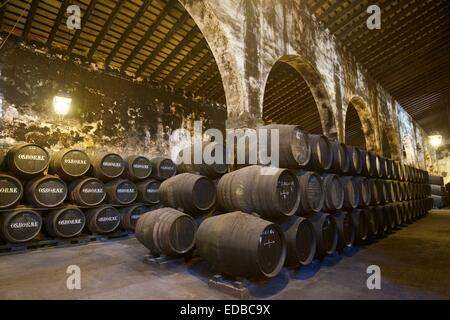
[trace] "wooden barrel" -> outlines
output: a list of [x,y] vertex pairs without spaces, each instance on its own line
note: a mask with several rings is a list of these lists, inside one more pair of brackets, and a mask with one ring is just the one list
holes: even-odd
[[388,169],[387,158],[386,158],[382,156],[378,155],[379,160],[380,164],[379,173],[379,177],[384,179],[388,179]]
[[107,202],[111,204],[126,205],[133,203],[137,198],[138,194],[137,187],[132,181],[124,179],[116,179],[105,184],[106,196]]
[[309,215],[307,214],[318,212],[322,210],[324,203],[324,196],[322,182],[321,177],[317,173],[304,171],[300,171],[298,174],[300,197],[300,205],[297,213],[300,215]]
[[358,207],[366,207],[370,205],[371,201],[371,187],[369,179],[365,177],[361,176],[355,176],[355,181],[357,185],[357,190],[358,188],[360,196],[359,198]]
[[381,201],[380,198],[380,193],[379,186],[376,179],[371,178],[367,180],[370,188],[371,198],[370,205],[373,206],[379,205]]
[[274,220],[295,214],[299,208],[300,202],[299,182],[297,178],[291,171],[284,169],[271,168],[259,166],[249,166],[227,174],[220,179],[217,186],[217,199],[219,204],[225,211],[230,212],[237,210],[248,213],[256,213],[266,220]]
[[344,192],[343,185],[338,175],[332,174],[322,174],[322,180],[324,195],[324,202],[323,211],[328,212],[333,212],[342,208],[344,203]]
[[6,165],[9,171],[17,177],[25,179],[29,179],[43,174],[49,165],[50,157],[48,152],[42,147],[36,144],[23,143],[16,145],[10,149],[7,153],[5,160]]
[[401,188],[400,182],[398,181],[393,181],[392,184],[394,196],[395,201],[402,201],[403,199],[403,194]]
[[[195,159],[195,154],[196,150],[195,145],[193,145],[180,151],[177,161],[177,173],[194,173],[214,179],[220,178],[223,175],[228,172],[227,159],[227,152],[225,147],[223,144],[215,142],[203,142],[199,151],[200,159]],[[211,156],[211,161],[216,159],[216,157],[220,159],[211,163],[206,162],[204,158],[204,154]]]
[[409,194],[408,196],[407,186],[405,182],[403,181],[398,185],[400,185],[400,189],[402,194],[402,197],[403,201],[409,200]]
[[368,222],[368,238],[373,239],[377,237],[379,233],[380,226],[379,225],[380,221],[379,220],[374,206],[363,209],[363,212],[366,217],[366,219]]
[[363,149],[359,149],[361,157],[362,165],[362,169],[361,174],[367,177],[376,177],[375,168],[375,155],[371,152],[367,152],[367,151]]
[[51,211],[45,214],[43,220],[45,229],[49,235],[58,238],[68,238],[76,236],[81,233],[85,225],[86,221],[84,213],[78,208],[73,206],[68,206],[68,207]]
[[355,230],[353,224],[353,219],[351,214],[345,211],[338,211],[332,215],[336,222],[338,237],[337,250],[340,251],[353,246],[355,241]]
[[356,243],[360,243],[366,241],[368,237],[369,229],[369,221],[366,214],[363,209],[355,209],[350,212],[352,213],[351,214],[353,219],[353,224],[355,231],[355,241]]
[[338,234],[336,222],[332,215],[321,212],[315,214],[308,218],[313,226],[316,237],[317,245],[316,258],[322,259],[324,256],[334,254],[337,248],[338,240]]
[[386,188],[387,187],[382,179],[376,179],[376,183],[378,188],[378,194],[380,202],[380,203],[378,204],[383,205],[387,203],[387,192],[388,192]]
[[386,233],[388,232],[392,232],[396,227],[396,221],[395,212],[393,204],[388,204],[384,206],[383,205],[383,210],[384,220],[386,228]]
[[307,170],[318,172],[322,172],[330,170],[332,165],[333,159],[333,154],[329,140],[326,136],[322,135],[313,135],[309,134],[309,142],[311,146],[311,155],[310,162],[304,168]]
[[376,206],[375,209],[376,215],[378,222],[379,229],[378,232],[378,236],[381,237],[382,237],[388,232],[389,228],[388,223],[389,221],[385,219],[385,215],[384,208],[383,206]]
[[301,166],[305,166],[311,161],[311,147],[308,134],[303,131],[299,126],[293,125],[286,125],[273,124],[257,128],[259,129],[267,129],[269,134],[267,141],[271,141],[270,138],[271,130],[278,130],[279,136],[279,168],[287,168],[296,169]]
[[164,254],[162,255],[173,256],[184,254],[192,250],[195,244],[195,236],[197,228],[197,224],[194,219],[190,216],[174,209],[170,208],[161,208],[156,210],[148,212],[142,215],[138,220],[135,227],[135,235],[139,242],[149,249],[152,254],[157,255]]
[[348,146],[347,151],[348,149],[349,154],[348,159],[349,157],[350,165],[350,169],[349,173],[353,175],[361,175],[362,173],[363,165],[363,161],[361,153],[359,148],[351,146]]
[[40,215],[36,212],[30,209],[15,209],[15,210],[4,212],[0,214],[0,238],[7,242],[14,243],[21,243],[29,241],[36,237],[39,233],[41,229],[42,225],[42,219]]
[[214,207],[216,203],[216,188],[213,182],[207,177],[189,173],[183,173],[168,179],[161,183],[159,190],[160,199],[162,204],[166,206],[171,207],[190,214],[200,214],[210,212]]
[[152,165],[149,159],[143,156],[133,155],[135,156],[130,156],[126,158],[125,162],[125,168],[123,173],[123,177],[134,182],[141,180],[147,179],[151,175],[152,169]]
[[391,203],[395,201],[395,193],[392,181],[388,180],[382,180],[384,184],[384,186],[386,193],[386,203]]
[[138,183],[137,182],[138,196],[137,201],[141,202],[145,204],[156,204],[160,203],[160,194],[159,196],[160,181],[152,179],[147,179],[149,180],[142,181]]
[[357,207],[359,203],[360,199],[360,194],[356,180],[356,178],[352,176],[344,176],[346,177],[341,177],[341,181],[343,186],[344,194],[344,201],[343,208],[347,210],[351,210]]
[[405,220],[406,224],[411,224],[413,221],[413,209],[411,205],[411,201],[407,201],[403,202],[403,203],[405,214]]
[[154,179],[162,181],[172,177],[176,175],[177,171],[177,169],[176,165],[171,159],[162,157],[157,157],[152,159],[151,158],[152,170],[151,177]]
[[90,160],[87,154],[83,151],[75,149],[63,149],[58,152],[51,157],[50,163],[49,172],[57,175],[62,179],[66,181],[71,181],[76,179],[84,175],[89,171],[90,167]]
[[84,177],[86,178],[81,178],[74,181],[69,185],[69,194],[68,198],[71,203],[81,206],[87,206],[87,207],[99,205],[105,200],[106,194],[104,183],[98,179],[89,177]]
[[224,274],[232,276],[240,276],[254,278],[266,277],[269,278],[274,277],[279,274],[284,264],[286,255],[286,242],[283,232],[279,226],[270,222],[263,220],[252,215],[241,212],[233,212],[226,214],[207,218],[199,227],[196,236],[196,245],[199,255],[206,260],[216,270]]
[[7,170],[5,163],[5,154],[1,148],[0,151],[0,171],[4,171]]
[[406,208],[404,204],[404,202],[397,202],[396,204],[401,220],[400,226],[405,225],[406,225],[407,221],[407,215]]
[[41,177],[37,177],[33,179],[28,181],[25,186],[24,198],[28,204],[35,207],[42,208],[50,208],[55,207],[63,203],[66,198],[68,193],[68,189],[66,183],[58,177],[50,175],[48,175]]
[[121,215],[120,223],[120,227],[125,230],[132,231],[134,231],[137,222],[140,217],[147,212],[149,212],[151,209],[143,205],[137,204],[138,205],[127,206],[129,207],[120,208],[119,211]]
[[331,157],[333,158],[332,165],[329,171],[334,173],[341,174],[345,174],[349,173],[350,169],[350,163],[348,147],[344,144],[337,141],[330,141],[330,144],[333,156]]
[[386,178],[389,179],[394,179],[396,178],[394,174],[394,161],[391,159],[386,159],[385,164],[385,168]]
[[105,234],[110,233],[116,230],[120,223],[120,212],[115,208],[108,205],[104,205],[97,208],[88,209],[85,213],[86,219],[86,223],[85,228],[90,232],[94,234]]
[[377,178],[382,178],[384,174],[384,170],[382,161],[381,156],[380,156],[374,152],[369,152],[371,159],[372,157],[372,162],[374,166],[373,172],[373,176]]
[[112,180],[121,176],[125,169],[125,164],[123,158],[119,154],[113,153],[102,153],[100,154],[96,154],[91,157],[91,165],[90,174],[105,182]]
[[16,206],[22,197],[23,193],[23,187],[20,181],[14,177],[9,175],[3,174],[0,173],[0,209],[4,209],[9,208]]
[[294,215],[288,218],[280,224],[280,226],[285,235],[287,249],[286,258],[286,265],[289,266],[308,265],[312,262],[316,253],[317,244],[313,227],[311,223],[308,219]]

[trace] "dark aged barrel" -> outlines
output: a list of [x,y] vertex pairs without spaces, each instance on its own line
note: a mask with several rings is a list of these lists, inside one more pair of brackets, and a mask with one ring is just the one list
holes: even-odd
[[300,167],[298,166],[305,166],[311,161],[311,147],[309,137],[310,136],[299,127],[294,125],[283,125],[273,124],[271,125],[259,127],[258,129],[267,129],[269,133],[267,140],[268,144],[271,140],[270,130],[278,130],[279,134],[279,167],[284,168],[290,168],[295,169]]
[[104,234],[109,233],[115,231],[118,227],[120,223],[120,212],[115,208],[111,206],[107,205],[102,206],[97,208],[90,209],[85,212],[86,220],[86,229],[91,232],[95,234]]
[[378,156],[380,160],[380,178],[387,179],[391,177],[388,177],[389,173],[388,172],[388,167],[387,158],[386,158],[382,156],[378,155]]
[[368,222],[368,236],[372,239],[378,236],[379,232],[379,222],[375,208],[377,207],[369,207],[364,209],[363,208],[363,212],[366,217],[366,219]]
[[429,184],[438,185],[444,185],[444,181],[442,176],[438,176],[430,175],[428,177],[428,182]]
[[68,189],[66,183],[59,178],[51,175],[41,177],[37,177],[27,182],[25,188],[24,197],[27,203],[35,207],[44,208],[50,208],[55,207],[63,203],[66,198],[68,193]]
[[375,161],[374,154],[363,149],[359,149],[360,154],[361,156],[362,166],[362,170],[361,174],[367,177],[376,177],[375,170]]
[[350,169],[349,173],[353,175],[361,175],[362,173],[363,165],[363,161],[360,150],[359,148],[351,146],[348,146],[349,157],[350,165]]
[[360,197],[360,193],[358,187],[355,177],[349,176],[344,176],[346,177],[341,177],[341,181],[343,185],[344,195],[344,203],[343,208],[348,209],[346,210],[351,210],[357,207],[358,206]]
[[386,159],[386,165],[385,163],[386,168],[385,170],[386,174],[386,178],[391,179],[395,179],[394,170],[394,164],[392,159]]
[[150,179],[149,179],[144,181],[137,183],[138,195],[137,201],[147,204],[156,204],[160,203],[160,197],[159,192],[160,184],[161,184],[158,180]]
[[[228,172],[228,168],[226,160],[227,155],[225,146],[223,144],[215,142],[203,142],[198,151],[196,151],[196,146],[193,145],[180,151],[177,161],[177,173],[195,173],[214,179],[220,178],[224,174]],[[207,162],[203,155],[207,155],[211,157]],[[195,152],[199,153],[199,159],[195,159]],[[218,158],[218,161],[214,161]]]
[[126,205],[133,203],[136,199],[138,195],[137,187],[134,183],[129,180],[123,179],[116,179],[105,184],[106,196],[107,201],[111,204]]
[[406,201],[404,202],[403,202],[405,213],[406,223],[409,224],[413,222],[413,214],[412,210],[413,210],[411,205],[411,201]]
[[342,174],[347,174],[350,170],[350,163],[348,147],[344,144],[336,141],[330,141],[330,144],[333,156],[331,157],[333,158],[332,165],[330,169],[330,171],[335,173]]
[[99,179],[105,182],[119,177],[122,175],[125,169],[125,164],[123,158],[119,155],[115,153],[102,153],[94,155],[91,159],[91,168],[90,173]]
[[145,213],[151,211],[151,209],[143,205],[133,205],[131,206],[119,209],[120,214],[121,212],[120,227],[123,229],[131,231],[134,231],[135,229],[136,224],[139,218]]
[[351,214],[345,211],[339,211],[332,215],[336,222],[337,229],[338,235],[338,239],[337,250],[340,251],[347,247],[352,247],[354,243],[355,239],[355,232],[353,224],[353,219]]
[[216,270],[228,275],[234,276],[255,277],[274,277],[279,274],[284,264],[286,255],[286,244],[283,232],[277,225],[248,214],[240,212],[235,212],[208,218],[199,226],[196,236],[196,246],[201,257],[208,261],[211,266]]
[[37,176],[42,174],[47,168],[49,164],[50,157],[47,151],[42,147],[36,144],[31,144],[23,143],[25,144],[20,144],[13,147],[8,151],[5,160],[7,166],[10,172],[11,172],[17,177],[25,179],[29,179]]
[[14,243],[20,243],[29,241],[36,237],[40,231],[42,226],[42,219],[40,215],[36,212],[30,209],[17,209],[11,211],[0,213],[0,238],[7,242]]
[[306,215],[312,213],[318,212],[323,209],[324,200],[324,196],[322,182],[321,177],[317,174],[313,172],[300,171],[298,174],[299,185],[300,195],[300,200],[301,198],[299,209],[298,211],[299,215]]
[[305,169],[313,171],[320,172],[326,171],[331,169],[333,158],[333,153],[331,149],[330,141],[326,136],[322,135],[309,135],[309,140],[311,147],[311,158],[309,163],[305,167]]
[[159,190],[160,199],[162,204],[166,206],[178,209],[181,211],[191,214],[199,214],[209,212],[215,206],[216,200],[216,188],[213,182],[207,177],[189,173],[183,173],[168,179],[161,183]]
[[384,180],[378,179],[376,179],[376,183],[378,188],[378,197],[379,195],[380,204],[386,204],[387,200],[387,192],[388,192],[386,188],[387,187],[384,182]]
[[369,152],[371,159],[372,157],[372,162],[374,166],[373,172],[374,176],[374,177],[381,178],[382,178],[384,174],[384,170],[382,160],[380,156],[374,152]]
[[386,227],[386,232],[390,232],[396,228],[396,223],[395,210],[392,204],[388,204],[388,205],[383,206],[383,210],[384,220]]
[[371,186],[369,181],[370,180],[365,177],[361,176],[356,176],[355,179],[358,191],[359,190],[360,195],[358,205],[360,207],[365,207],[370,205],[371,201]]
[[9,175],[3,174],[0,173],[0,209],[4,209],[13,207],[18,204],[18,203],[22,197],[23,193],[23,187],[20,181],[14,177]]
[[151,177],[158,180],[162,181],[172,177],[176,175],[177,171],[176,165],[171,159],[162,157],[158,157],[151,159],[152,169]]
[[383,236],[387,233],[389,228],[387,219],[386,221],[385,218],[385,214],[383,206],[377,206],[375,207],[376,217],[378,221],[378,228],[379,226],[378,232],[378,236],[382,237]]
[[386,191],[387,201],[389,203],[395,202],[396,200],[396,195],[394,187],[394,182],[390,180],[384,180],[385,187]]
[[135,182],[141,180],[147,179],[151,175],[152,169],[152,165],[149,159],[143,156],[139,156],[135,155],[136,156],[130,156],[126,158],[125,163],[125,169],[123,175],[127,179]]
[[322,174],[322,180],[324,195],[324,203],[323,210],[326,212],[333,212],[342,208],[344,203],[344,192],[343,185],[338,175],[332,174]]
[[135,233],[136,237],[145,247],[149,249],[151,253],[156,255],[163,254],[169,256],[178,255],[186,253],[194,247],[197,225],[194,219],[190,216],[174,209],[170,208],[162,208],[143,214],[138,220],[135,227]]
[[103,182],[98,179],[89,177],[84,177],[86,178],[81,178],[74,181],[69,185],[69,201],[74,204],[81,206],[94,206],[98,205],[104,201],[106,196],[106,192],[105,187]]
[[45,214],[43,219],[46,232],[54,237],[59,238],[68,238],[73,237],[79,234],[83,229],[85,225],[86,220],[84,214],[81,210],[76,207],[72,206],[68,206],[68,207],[51,211]]
[[287,249],[286,260],[286,265],[289,266],[307,265],[312,262],[316,252],[316,246],[317,246],[314,229],[310,221],[306,218],[295,216],[291,216],[281,223],[280,226],[283,231],[285,236]]
[[370,205],[374,206],[380,204],[380,193],[379,186],[376,179],[373,179],[371,178],[367,180],[370,187],[371,198]]
[[290,170],[256,166],[249,166],[227,174],[220,179],[217,186],[217,199],[220,206],[227,211],[230,212],[238,210],[249,213],[256,213],[264,219],[271,220],[275,220],[286,216],[290,216],[297,212],[300,202],[299,182],[296,176]]
[[400,182],[398,181],[392,181],[393,192],[395,201],[402,201],[403,197],[403,195],[401,189]]
[[368,238],[369,228],[369,222],[367,218],[367,216],[362,209],[354,209],[351,213],[353,220],[353,224],[355,231],[355,242],[360,243],[364,241]]
[[338,242],[338,234],[336,222],[334,218],[329,214],[320,212],[315,214],[308,218],[313,225],[316,237],[317,245],[316,258],[322,258],[327,255],[333,254],[336,250]]
[[73,149],[63,149],[53,155],[50,161],[50,165],[49,172],[57,175],[62,179],[67,181],[71,181],[76,179],[84,175],[89,171],[90,167],[90,160],[88,156],[84,151]]

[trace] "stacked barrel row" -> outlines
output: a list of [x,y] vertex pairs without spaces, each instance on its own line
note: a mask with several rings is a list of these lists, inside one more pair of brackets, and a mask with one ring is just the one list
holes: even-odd
[[[161,203],[170,208],[160,209],[146,214],[139,219],[136,229],[136,237],[154,253],[170,255],[184,253],[196,246],[198,253],[218,271],[232,276],[259,277],[272,277],[278,274],[284,265],[295,266],[310,264],[315,257],[319,259],[357,243],[364,243],[392,232],[423,216],[431,207],[427,173],[423,171],[357,148],[330,141],[322,135],[308,135],[297,126],[283,126],[262,127],[262,129],[279,129],[279,168],[266,167],[259,165],[248,166],[226,174],[225,168],[219,165],[180,166],[181,171],[190,171],[168,179],[160,185]],[[198,228],[193,217],[213,212],[212,216],[204,219]],[[222,175],[216,186],[209,177],[214,179]]]
[[143,156],[131,156],[125,159],[115,153],[87,153],[81,150],[63,149],[51,156],[45,148],[35,144],[19,144],[10,149],[1,159],[0,184],[0,238],[7,242],[13,243],[30,241],[38,235],[42,228],[48,236],[59,238],[68,238],[76,236],[84,230],[89,233],[100,234],[110,233],[119,228],[132,231],[139,216],[143,213],[149,211],[151,206],[159,205],[159,182],[176,174],[176,166],[170,159],[160,158],[149,159]]
[[[429,183],[430,185],[433,202],[433,207],[439,209],[450,205],[450,190],[444,186],[444,180],[442,176],[434,176],[430,175],[429,178]],[[447,185],[450,186],[450,184]]]

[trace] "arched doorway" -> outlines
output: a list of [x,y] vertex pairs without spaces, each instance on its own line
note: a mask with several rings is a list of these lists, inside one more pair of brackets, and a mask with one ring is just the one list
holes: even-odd
[[371,112],[366,102],[360,97],[356,96],[351,99],[348,105],[345,117],[345,143],[365,149],[369,151],[377,151],[377,146],[374,126]]
[[336,130],[333,112],[331,110],[328,95],[320,77],[313,67],[306,62],[299,56],[284,56],[277,61],[273,66],[268,76],[265,87],[263,106],[263,119],[265,123],[293,124],[298,125],[308,132],[316,134],[324,134],[330,137],[336,137]]

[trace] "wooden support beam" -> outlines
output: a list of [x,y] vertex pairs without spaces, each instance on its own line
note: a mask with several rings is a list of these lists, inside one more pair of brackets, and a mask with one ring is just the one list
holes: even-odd
[[107,19],[106,23],[103,27],[100,32],[97,36],[95,41],[89,50],[87,57],[88,60],[91,60],[94,54],[109,30],[113,22],[117,16],[121,8],[124,3],[124,0],[119,0],[115,6],[109,17]]
[[[165,36],[164,38],[152,52],[145,60],[141,65],[137,71],[135,75],[138,77],[142,74],[148,64],[149,63],[155,59],[155,58],[161,51],[167,43],[179,30],[187,21],[190,15],[186,12],[184,12],[177,22]],[[175,48],[171,53],[172,54],[176,54],[178,53]],[[167,57],[165,61],[168,61]],[[182,43],[183,41],[179,42]]]
[[81,28],[76,30],[76,31],[72,39],[68,48],[68,53],[71,54],[81,34],[84,25],[85,25],[94,9],[96,4],[96,0],[91,0],[88,6],[86,11],[82,17]]
[[169,0],[169,1],[159,14],[148,30],[146,32],[143,37],[134,48],[130,54],[121,67],[121,72],[125,72],[128,67],[136,56],[141,50],[150,38],[155,32],[162,22],[166,17],[166,16],[176,3],[175,0]]
[[22,33],[22,37],[26,40],[27,40],[30,32],[36,11],[38,7],[39,1],[37,0],[33,0],[29,9],[25,25]]
[[[192,67],[189,71],[185,73],[179,81],[175,83],[174,87],[177,88],[183,87],[187,80],[188,79],[194,74],[206,65],[212,59],[214,59],[211,52],[208,52],[205,56]],[[212,62],[215,63],[215,62],[216,61]]]
[[61,3],[57,16],[55,20],[51,31],[47,40],[46,45],[47,47],[51,47],[52,44],[55,38],[57,32],[66,12],[69,5],[69,3],[65,1]]

